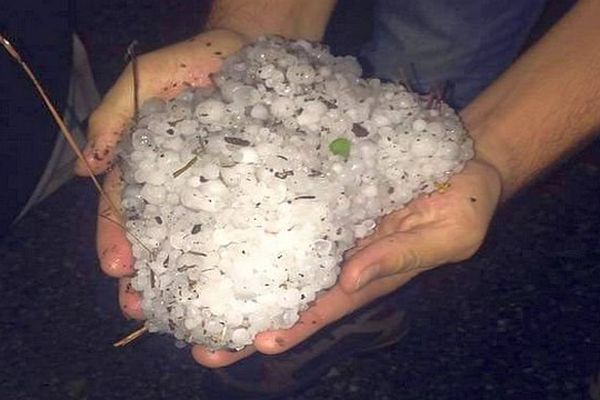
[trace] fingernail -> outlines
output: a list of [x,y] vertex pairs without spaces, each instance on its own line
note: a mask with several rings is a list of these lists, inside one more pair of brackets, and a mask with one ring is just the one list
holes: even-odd
[[355,290],[359,290],[361,289],[378,276],[380,271],[380,266],[378,265],[373,265],[362,273],[358,279],[357,283],[356,284]]

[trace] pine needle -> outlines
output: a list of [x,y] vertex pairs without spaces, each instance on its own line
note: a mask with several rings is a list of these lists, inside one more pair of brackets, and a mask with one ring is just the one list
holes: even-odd
[[195,156],[182,167],[176,171],[172,174],[174,178],[176,178],[182,174],[192,166],[198,159],[198,158],[199,157]]
[[113,344],[114,347],[123,347],[134,341],[140,337],[149,330],[148,329],[145,325],[137,329],[122,339]]

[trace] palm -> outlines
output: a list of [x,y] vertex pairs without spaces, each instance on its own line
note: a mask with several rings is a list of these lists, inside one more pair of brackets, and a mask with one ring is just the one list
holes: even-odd
[[[487,164],[479,161],[471,161],[461,173],[452,178],[450,186],[445,190],[426,196],[421,196],[402,209],[388,215],[381,220],[374,234],[360,242],[357,249],[352,251],[352,257],[347,264],[348,269],[359,269],[355,265],[379,263],[385,265],[389,273],[426,269],[445,263],[461,261],[471,256],[479,247],[484,237],[500,196],[500,182],[496,170]],[[342,284],[348,284],[356,278],[352,270],[346,273],[351,275],[348,280],[342,275]]]
[[[445,263],[461,261],[471,256],[481,245],[500,196],[500,181],[497,171],[486,163],[478,161],[470,161],[464,171],[452,178],[450,187],[443,192],[420,197],[404,208],[388,215],[381,220],[375,233],[363,240],[349,254],[337,284],[317,300],[314,305],[302,314],[299,322],[290,329],[265,332],[256,337],[255,346],[258,351],[269,354],[276,354],[287,350],[305,339],[320,329],[372,301],[397,289],[422,271]],[[196,359],[203,364],[210,366],[221,366],[229,364],[249,355],[253,350],[249,349],[239,353],[221,352],[208,352],[198,345],[193,352]],[[359,288],[357,286],[361,274],[376,265],[380,266],[377,275]]]

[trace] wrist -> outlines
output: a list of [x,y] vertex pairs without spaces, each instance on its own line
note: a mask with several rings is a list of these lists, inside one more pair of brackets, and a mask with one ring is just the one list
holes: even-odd
[[492,126],[487,124],[483,124],[468,130],[474,142],[475,159],[493,168],[496,172],[502,189],[501,194],[501,201],[504,201],[511,197],[518,189],[514,183],[513,168],[511,167],[513,158],[512,151],[509,143],[503,140],[504,135],[495,135],[494,131],[501,129],[499,125]]

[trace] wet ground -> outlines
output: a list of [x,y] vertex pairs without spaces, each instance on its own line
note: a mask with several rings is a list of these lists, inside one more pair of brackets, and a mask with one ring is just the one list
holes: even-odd
[[[600,148],[597,143],[522,193],[499,212],[482,249],[468,262],[436,269],[417,278],[406,290],[404,307],[410,320],[408,333],[398,344],[369,354],[341,359],[310,386],[286,398],[295,399],[439,399],[600,399]],[[0,242],[0,292],[4,296],[0,308],[0,399],[221,399],[226,397],[208,393],[216,381],[213,373],[194,363],[186,350],[177,350],[169,338],[150,335],[123,349],[114,349],[111,343],[137,327],[136,322],[124,320],[117,307],[115,282],[100,273],[94,250],[96,193],[89,181],[78,179],[68,184],[37,207]],[[119,71],[124,50],[133,39],[141,39],[143,49],[149,49],[172,41],[170,23],[154,24],[148,16],[158,13],[147,0],[136,3],[136,7],[112,0],[113,7],[102,9],[93,5],[79,11],[93,23],[85,34],[102,90],[106,88]],[[175,15],[187,15],[191,24],[202,21],[202,7],[172,0],[160,3]]]

